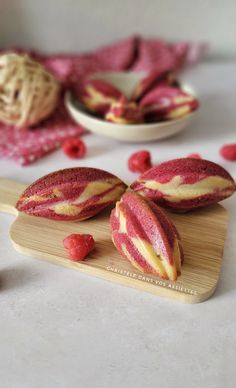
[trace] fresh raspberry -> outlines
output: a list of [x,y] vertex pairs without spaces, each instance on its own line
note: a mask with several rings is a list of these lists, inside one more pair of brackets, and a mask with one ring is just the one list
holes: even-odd
[[151,158],[150,152],[145,150],[141,150],[131,155],[128,160],[128,167],[130,171],[139,173],[143,173],[152,167]]
[[95,242],[93,236],[89,234],[71,234],[64,239],[63,242],[65,248],[68,249],[70,257],[73,261],[81,261],[93,250],[95,246]]
[[220,148],[220,154],[223,158],[227,160],[234,161],[236,160],[236,143],[232,144],[229,144],[225,145]]
[[72,138],[68,138],[63,144],[63,150],[65,154],[69,157],[73,159],[77,159],[82,158],[85,156],[87,149],[85,143],[79,138],[74,137]]
[[200,154],[196,153],[191,153],[193,154],[190,154],[186,156],[187,158],[202,159],[202,156]]

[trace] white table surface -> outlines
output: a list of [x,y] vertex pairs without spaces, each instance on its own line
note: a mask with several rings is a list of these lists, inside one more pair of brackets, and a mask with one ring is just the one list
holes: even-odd
[[[112,283],[28,257],[15,252],[9,240],[8,232],[14,216],[0,214],[0,388],[139,388],[143,387],[180,388],[228,388],[235,387],[236,327],[236,202],[234,197],[224,203],[230,214],[230,220],[220,281],[214,296],[203,304],[185,305]],[[133,152],[141,148],[151,150],[155,162],[183,156],[191,152],[199,152],[206,158],[222,164],[236,179],[236,162],[226,162],[219,155],[218,150],[222,144],[236,141],[236,63],[221,63],[203,64],[183,75],[183,79],[193,84],[199,95],[202,105],[197,119],[188,130],[170,139],[142,145],[126,144],[91,135],[84,137],[88,147],[88,157],[82,161],[71,161],[59,150],[29,167],[20,167],[9,161],[0,160],[0,176],[28,183],[49,172],[57,169],[82,165],[104,168],[131,182],[135,177],[126,167],[127,158]]]

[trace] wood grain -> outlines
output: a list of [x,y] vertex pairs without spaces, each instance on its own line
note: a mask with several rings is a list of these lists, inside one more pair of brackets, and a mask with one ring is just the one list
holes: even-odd
[[[18,215],[10,230],[10,236],[15,249],[24,254],[42,259],[74,269],[115,282],[156,294],[189,303],[196,303],[205,300],[213,294],[219,278],[228,218],[226,210],[220,205],[214,205],[201,210],[186,214],[169,214],[179,230],[183,241],[185,256],[185,260],[182,270],[182,274],[176,282],[165,281],[154,275],[143,274],[131,266],[116,250],[111,241],[109,226],[109,210],[90,220],[79,222],[62,222],[49,220],[42,218],[29,216],[22,213],[18,214],[15,208],[15,204],[20,194],[26,186],[13,181],[0,180],[0,211],[2,211]],[[80,263],[70,261],[61,241],[70,233],[92,233],[96,241],[96,248],[87,260]]]

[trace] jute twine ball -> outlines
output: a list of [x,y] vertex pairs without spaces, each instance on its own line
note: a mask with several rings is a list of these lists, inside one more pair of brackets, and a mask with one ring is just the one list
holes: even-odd
[[26,55],[20,55],[12,53],[8,53],[0,56],[0,120],[6,124],[18,127],[28,127],[38,123],[43,119],[50,115],[56,107],[58,100],[60,88],[59,84],[52,74],[46,71],[43,66]]

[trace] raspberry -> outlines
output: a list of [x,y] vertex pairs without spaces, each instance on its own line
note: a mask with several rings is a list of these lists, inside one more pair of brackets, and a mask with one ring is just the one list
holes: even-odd
[[150,152],[145,150],[141,150],[131,155],[128,160],[128,167],[130,171],[135,172],[142,173],[146,171],[152,167],[151,158]]
[[63,144],[63,150],[65,154],[69,157],[73,159],[83,158],[85,156],[86,152],[86,147],[85,143],[79,138],[74,138],[68,138]]
[[187,158],[202,159],[202,156],[200,154],[196,153],[191,153],[193,154],[190,154],[186,156]]
[[65,248],[68,249],[70,257],[73,261],[81,261],[93,250],[95,246],[95,242],[93,236],[89,234],[71,234],[64,239],[63,242]]
[[71,248],[69,251],[69,255],[71,260],[74,261],[83,261],[87,255],[88,253],[85,246],[81,246],[77,248]]
[[229,144],[225,145],[220,148],[220,154],[223,158],[227,160],[234,161],[236,160],[236,143],[232,144]]

